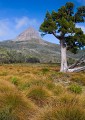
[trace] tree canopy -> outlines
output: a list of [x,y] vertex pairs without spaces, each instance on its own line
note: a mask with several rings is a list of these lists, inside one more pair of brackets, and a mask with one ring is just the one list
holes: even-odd
[[40,29],[43,35],[48,34],[53,34],[59,41],[63,39],[64,39],[64,43],[66,46],[67,50],[69,50],[74,53],[76,53],[78,49],[83,48],[84,48],[85,44],[85,35],[82,30],[81,28],[77,28],[77,24],[76,26],[77,22],[78,24],[82,22],[82,23],[85,22],[85,6],[82,6],[78,8],[77,9],[75,12],[74,8],[74,4],[72,2],[67,2],[64,7],[63,5],[61,8],[60,7],[56,13],[56,11],[52,11],[52,13],[50,13],[47,11],[45,18],[43,23],[41,24]]

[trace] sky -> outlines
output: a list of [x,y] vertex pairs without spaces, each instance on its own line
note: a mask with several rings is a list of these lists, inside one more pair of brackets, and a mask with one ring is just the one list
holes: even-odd
[[[26,29],[30,27],[34,27],[37,30],[39,30],[39,28],[45,17],[46,12],[49,11],[51,12],[53,10],[57,11],[61,6],[65,5],[66,2],[70,2],[67,0],[0,0],[0,41],[5,40],[15,39],[16,37],[17,36]],[[72,1],[75,5],[75,8],[79,6],[85,5],[85,0],[70,0],[71,3]],[[51,35],[47,35],[42,38],[50,42],[57,43],[57,41],[55,37]],[[82,29],[85,33],[85,23],[83,24],[78,24],[77,27],[83,28]]]

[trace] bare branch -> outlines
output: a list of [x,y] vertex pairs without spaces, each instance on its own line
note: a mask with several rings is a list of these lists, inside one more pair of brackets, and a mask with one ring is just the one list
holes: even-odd
[[77,72],[84,71],[85,69],[85,65],[84,67],[80,67],[73,69],[68,69],[68,72]]
[[57,34],[53,31],[52,33],[56,38],[60,40],[60,36],[56,35]]
[[68,67],[68,69],[70,69],[74,68],[79,65],[83,63],[84,62],[85,62],[84,58],[85,56],[84,54],[80,59],[76,61],[77,62]]

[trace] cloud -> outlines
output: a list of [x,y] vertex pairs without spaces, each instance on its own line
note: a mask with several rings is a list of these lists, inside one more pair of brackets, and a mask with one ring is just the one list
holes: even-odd
[[26,17],[18,18],[15,19],[16,23],[16,28],[18,29],[24,26],[32,26],[37,24],[37,23],[36,19],[29,19],[29,18],[25,16]]
[[16,18],[7,19],[9,18],[5,19],[1,19],[0,22],[0,40],[14,39],[17,35],[25,29],[26,29],[30,26],[36,27],[35,28],[39,26],[39,25],[36,19],[32,18],[34,19],[31,19],[26,16],[23,17],[19,18],[16,17]]
[[77,28],[81,28],[85,34],[85,26],[81,25],[76,25]]
[[7,28],[8,24],[8,20],[6,19],[4,20],[0,20],[0,36],[7,34],[6,33],[7,30],[8,32],[8,26]]

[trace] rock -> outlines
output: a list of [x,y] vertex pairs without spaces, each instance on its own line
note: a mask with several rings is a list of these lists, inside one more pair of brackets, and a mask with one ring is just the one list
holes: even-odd
[[34,28],[30,27],[28,29],[23,32],[19,35],[17,36],[16,40],[18,41],[22,41],[34,39],[38,39],[38,40],[42,38],[39,36],[38,30],[37,32]]

